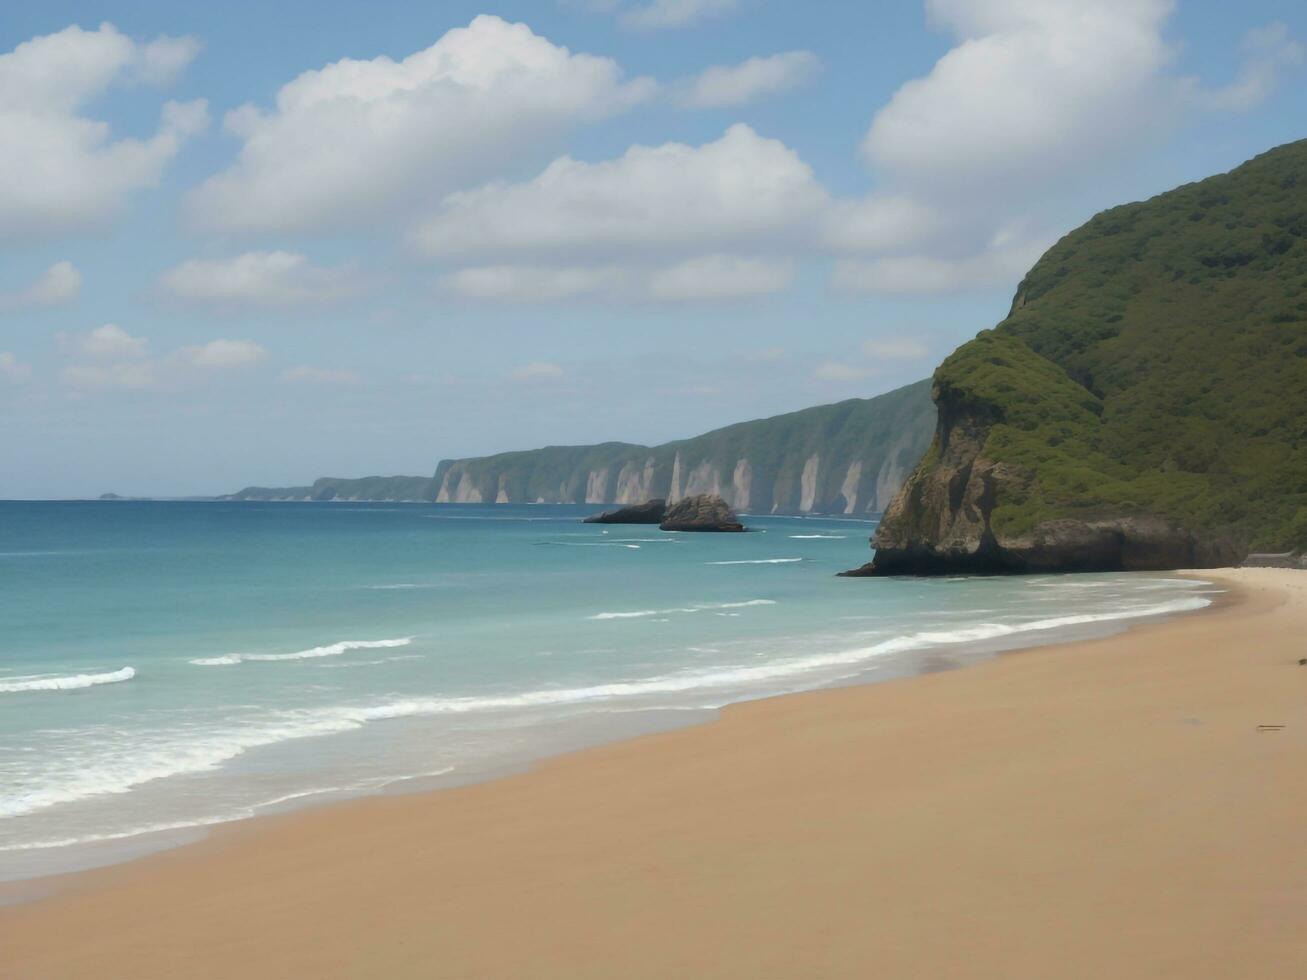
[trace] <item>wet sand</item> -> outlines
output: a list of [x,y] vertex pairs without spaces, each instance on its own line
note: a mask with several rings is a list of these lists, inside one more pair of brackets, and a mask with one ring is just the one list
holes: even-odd
[[1198,573],[1233,590],[1218,609],[1132,629],[1111,638],[1022,651],[957,671],[736,705],[712,723],[589,749],[494,782],[419,795],[365,799],[223,827],[202,842],[125,864],[34,884],[51,895],[0,910],[0,973],[6,980],[196,978],[758,978],[1284,978],[1307,977],[1307,666],[1307,572],[1251,569]]

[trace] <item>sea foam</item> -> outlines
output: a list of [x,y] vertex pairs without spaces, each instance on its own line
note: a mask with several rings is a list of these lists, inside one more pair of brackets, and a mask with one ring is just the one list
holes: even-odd
[[[838,668],[866,669],[867,663],[883,656],[1085,624],[1149,617],[1200,609],[1211,604],[1209,598],[1191,596],[1151,605],[1129,607],[1110,613],[1079,614],[1014,623],[981,623],[952,630],[922,631],[884,639],[874,644],[764,663],[729,664],[569,688],[547,688],[477,696],[413,698],[362,705],[343,705],[279,712],[225,731],[195,730],[185,737],[133,743],[133,752],[115,755],[98,766],[70,766],[55,781],[0,795],[0,817],[21,815],[91,796],[123,793],[145,783],[172,776],[211,770],[252,749],[298,739],[349,732],[378,721],[585,704],[693,692],[709,696],[696,706],[709,707],[727,703],[749,689],[775,689],[777,683]],[[772,604],[772,600],[759,599],[684,609],[693,612]]]
[[44,691],[67,691],[83,689],[99,685],[129,681],[137,675],[135,669],[129,666],[115,671],[95,674],[82,674],[63,676],[38,676],[11,678],[0,681],[0,693],[18,693]]
[[314,659],[341,655],[352,650],[363,649],[376,649],[400,647],[410,644],[414,640],[414,636],[391,639],[355,641],[340,641],[336,643],[283,654],[258,654],[236,653],[214,657],[191,659],[189,663],[199,666],[220,666],[233,665],[245,662],[272,662]]
[[595,621],[633,619],[668,615],[677,613],[690,614],[706,611],[775,605],[777,601],[768,599],[754,599],[745,601],[654,610],[643,610],[620,612],[603,612],[589,616],[589,620]]
[[736,565],[762,565],[795,563],[805,561],[800,557],[788,557],[784,558],[755,559],[749,560],[725,560],[708,562],[704,564],[719,566]]

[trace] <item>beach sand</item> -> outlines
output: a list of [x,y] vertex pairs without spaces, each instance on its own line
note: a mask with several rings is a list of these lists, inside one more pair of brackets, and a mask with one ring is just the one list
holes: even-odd
[[564,978],[1116,978],[1301,978],[1307,975],[1307,666],[1307,572],[1256,569],[1197,574],[1229,584],[1233,596],[1218,609],[1134,628],[1112,638],[1018,652],[961,670],[737,705],[713,723],[586,750],[494,782],[419,795],[367,799],[228,826],[197,844],[68,878],[48,898],[0,909],[0,975],[7,980],[62,978]]

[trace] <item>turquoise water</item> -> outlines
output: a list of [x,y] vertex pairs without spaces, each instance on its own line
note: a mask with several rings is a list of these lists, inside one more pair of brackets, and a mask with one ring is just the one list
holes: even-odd
[[1211,599],[1202,585],[1152,574],[914,580],[836,579],[833,573],[865,561],[872,523],[831,519],[754,517],[744,535],[663,534],[655,528],[582,525],[585,507],[344,504],[2,502],[0,514],[0,877],[21,877],[111,858],[183,831],[299,803],[385,789],[409,779],[463,780],[577,744],[686,719],[733,701],[827,685],[940,669],[999,649],[1206,605]]

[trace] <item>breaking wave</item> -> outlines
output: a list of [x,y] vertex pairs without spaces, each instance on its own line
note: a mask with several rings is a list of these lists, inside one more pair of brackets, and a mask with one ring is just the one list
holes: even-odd
[[129,666],[115,671],[95,674],[82,674],[63,676],[39,676],[12,678],[0,682],[0,693],[18,693],[44,691],[64,691],[77,690],[105,684],[110,684],[128,681],[134,678],[136,673],[135,669]]

